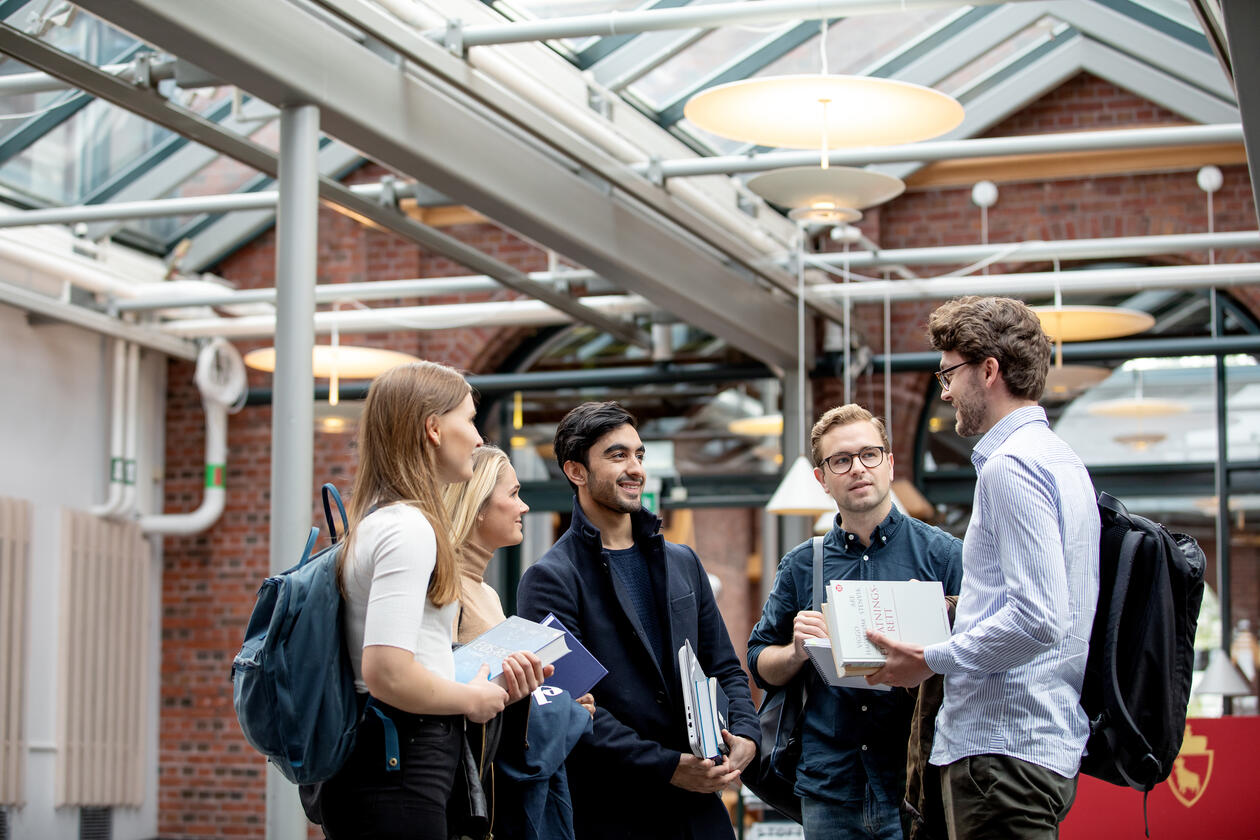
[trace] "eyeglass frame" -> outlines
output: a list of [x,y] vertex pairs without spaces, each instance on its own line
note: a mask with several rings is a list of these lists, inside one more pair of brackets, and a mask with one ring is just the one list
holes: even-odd
[[934,375],[942,390],[950,390],[950,373],[962,367],[969,365],[976,364],[977,360],[967,360],[946,368],[933,371]]
[[[887,447],[880,445],[864,446],[859,452],[836,452],[822,459],[820,466],[837,477],[850,473],[855,459],[860,461],[865,469],[871,470],[881,465],[887,459]],[[839,456],[847,456],[850,460],[849,465],[844,471],[837,471],[831,464],[831,460]],[[872,464],[867,464],[861,453],[876,449],[879,453],[879,460]]]

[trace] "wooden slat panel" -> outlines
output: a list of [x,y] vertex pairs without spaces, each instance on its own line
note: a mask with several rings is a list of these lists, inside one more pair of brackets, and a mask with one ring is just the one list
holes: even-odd
[[24,775],[26,751],[23,688],[26,665],[27,588],[26,579],[29,564],[30,504],[24,500],[0,498],[0,805],[17,806],[24,804]]
[[66,553],[63,568],[62,623],[65,641],[61,648],[63,684],[59,706],[58,806],[140,806],[144,798],[144,706],[147,696],[147,631],[150,601],[147,569],[151,558],[148,546],[135,523],[108,522],[86,514],[68,511],[65,522]]

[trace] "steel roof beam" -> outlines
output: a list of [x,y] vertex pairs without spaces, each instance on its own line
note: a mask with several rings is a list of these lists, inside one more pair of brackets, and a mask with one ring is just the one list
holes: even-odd
[[[788,366],[796,359],[792,339],[795,329],[790,306],[757,284],[758,279],[781,278],[785,273],[742,239],[720,228],[568,131],[555,131],[552,118],[469,70],[465,63],[369,4],[344,0],[320,4],[352,20],[384,44],[405,46],[417,66],[400,67],[304,10],[286,2],[255,3],[233,0],[211,4],[189,0],[88,0],[84,7],[275,104],[307,100],[321,105],[321,124],[329,135],[566,256],[687,321],[776,366]],[[236,22],[248,16],[253,25],[241,29]]]
[[[278,173],[278,158],[275,152],[173,105],[147,89],[124,82],[7,25],[0,25],[0,50],[26,63],[71,82],[74,86],[186,136],[273,177]],[[631,323],[593,311],[574,300],[529,279],[522,273],[460,241],[410,219],[392,207],[361,196],[348,187],[325,177],[320,178],[319,197],[344,209],[356,217],[444,255],[476,271],[492,276],[506,287],[527,294],[573,317],[636,345],[650,348],[650,338]],[[223,11],[218,5],[206,11],[218,16]],[[113,1],[104,3],[107,12],[116,9]],[[281,28],[258,33],[270,37]],[[164,4],[183,8],[185,4]]]

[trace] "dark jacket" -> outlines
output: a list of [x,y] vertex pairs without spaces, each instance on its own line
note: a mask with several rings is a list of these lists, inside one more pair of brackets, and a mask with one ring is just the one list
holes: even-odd
[[592,721],[587,711],[561,688],[543,687],[529,698],[530,714],[523,719],[526,731],[509,733],[495,760],[498,776],[496,803],[495,837],[501,840],[574,840],[571,800],[564,761],[581,736],[592,731]]
[[684,709],[678,673],[677,650],[689,639],[707,675],[717,678],[729,701],[729,731],[757,742],[759,727],[746,676],[733,649],[703,567],[692,548],[667,542],[658,532],[661,520],[646,510],[633,515],[634,539],[644,557],[670,656],[661,664],[651,651],[636,611],[618,576],[611,574],[599,533],[575,503],[571,527],[547,553],[524,573],[518,591],[518,614],[535,621],[552,612],[610,672],[593,690],[597,708],[592,733],[579,740],[567,763],[578,840],[613,838],[732,838],[729,817],[718,795],[690,793],[669,784],[682,752],[689,752]]

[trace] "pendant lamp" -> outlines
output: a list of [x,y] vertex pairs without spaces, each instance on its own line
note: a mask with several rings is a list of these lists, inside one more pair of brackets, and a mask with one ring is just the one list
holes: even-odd
[[963,107],[952,97],[928,87],[895,80],[872,77],[828,74],[824,73],[750,78],[709,88],[693,96],[684,107],[685,118],[704,131],[741,142],[775,148],[820,149],[824,155],[832,148],[891,145],[911,143],[939,136],[960,125],[964,115]]
[[1031,307],[1042,322],[1043,328],[1052,341],[1071,342],[1103,340],[1127,336],[1143,332],[1155,325],[1154,317],[1143,311],[1119,307],[1072,305]]
[[[335,344],[331,345],[315,345],[312,349],[312,367],[314,377],[330,379],[329,404],[336,406],[339,400],[338,387],[339,379],[371,379],[398,365],[420,360],[409,354],[379,348]],[[244,362],[249,368],[274,373],[276,365],[276,349],[272,346],[251,351],[244,356]]]
[[805,365],[804,330],[805,287],[804,278],[804,230],[799,230],[796,266],[797,270],[798,409],[801,452],[792,464],[766,506],[767,512],[780,515],[802,515],[814,517],[824,513],[838,511],[835,501],[826,493],[814,476],[813,467],[804,454],[806,435],[805,388],[806,384]]

